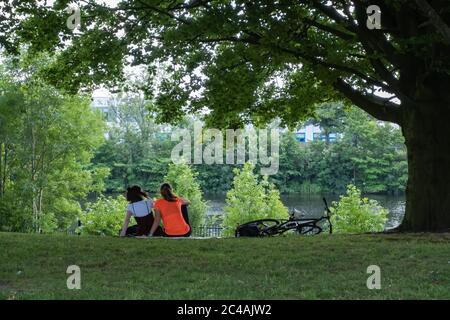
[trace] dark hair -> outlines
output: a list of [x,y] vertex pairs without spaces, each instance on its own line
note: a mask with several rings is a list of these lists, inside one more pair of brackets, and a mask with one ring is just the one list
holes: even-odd
[[128,187],[127,190],[126,197],[127,201],[131,202],[132,203],[144,200],[146,198],[148,198],[148,194],[144,191],[142,189],[140,186],[134,185],[136,186]]
[[166,201],[168,201],[173,202],[177,200],[177,196],[172,192],[172,188],[170,184],[168,183],[163,183],[160,188],[160,190],[161,194]]

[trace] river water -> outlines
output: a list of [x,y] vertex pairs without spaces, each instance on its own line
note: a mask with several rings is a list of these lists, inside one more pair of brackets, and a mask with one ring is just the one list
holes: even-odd
[[[281,198],[284,204],[290,211],[295,208],[306,212],[308,217],[320,217],[324,212],[324,204],[321,195],[287,194],[289,195],[282,195]],[[389,210],[388,220],[386,224],[386,228],[390,228],[395,227],[400,224],[403,218],[405,209],[405,196],[366,195],[370,199],[377,200],[380,205]],[[208,201],[208,214],[213,215],[222,214],[226,196],[223,194],[205,194],[204,198]],[[329,206],[331,205],[331,202],[339,199],[339,195],[325,195]]]

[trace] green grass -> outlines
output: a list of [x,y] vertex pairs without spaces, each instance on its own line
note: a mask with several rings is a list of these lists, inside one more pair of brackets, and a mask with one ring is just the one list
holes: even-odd
[[[47,235],[0,233],[0,298],[31,299],[294,299],[426,299],[450,299],[450,234],[394,235],[331,235],[304,237],[285,237],[258,239],[211,239],[205,240],[183,239],[124,239],[109,237],[82,237],[62,235]],[[370,290],[366,288],[367,267],[373,264],[380,266],[382,290]],[[81,290],[70,290],[66,288],[67,267],[74,264],[81,268]]]

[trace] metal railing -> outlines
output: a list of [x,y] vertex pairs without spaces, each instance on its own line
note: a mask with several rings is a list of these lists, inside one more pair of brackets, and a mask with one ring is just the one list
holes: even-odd
[[222,237],[223,235],[223,228],[218,226],[214,226],[202,225],[201,226],[193,228],[192,236],[197,237]]
[[[202,225],[197,227],[193,227],[192,234],[192,236],[197,237],[222,237],[224,228],[216,225]],[[75,221],[66,231],[67,233],[73,235],[79,235],[76,228],[81,226],[81,222],[79,221]]]

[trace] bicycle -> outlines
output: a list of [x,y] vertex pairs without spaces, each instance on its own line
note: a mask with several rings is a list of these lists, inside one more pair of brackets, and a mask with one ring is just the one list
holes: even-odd
[[294,208],[290,214],[290,218],[286,220],[274,219],[262,219],[248,222],[237,227],[235,231],[235,237],[259,237],[280,235],[292,230],[298,234],[307,235],[314,235],[322,233],[324,230],[328,229],[329,233],[332,234],[332,224],[330,218],[331,212],[325,198],[322,199],[325,205],[325,214],[319,218],[305,218],[305,214],[303,212],[299,211]]

